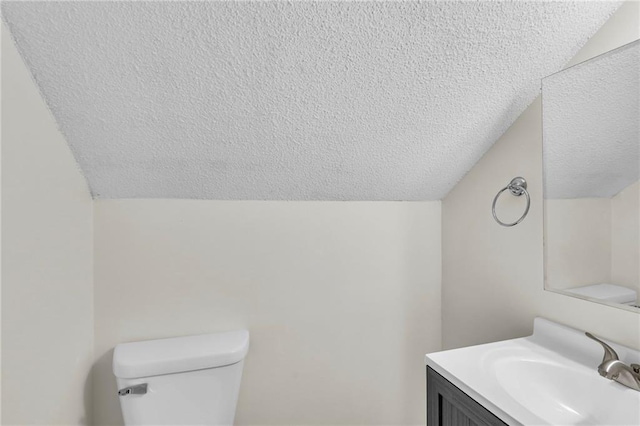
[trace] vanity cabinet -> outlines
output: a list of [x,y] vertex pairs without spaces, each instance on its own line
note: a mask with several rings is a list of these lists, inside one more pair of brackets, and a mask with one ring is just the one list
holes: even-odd
[[481,405],[439,374],[429,367],[427,367],[427,426],[502,426],[506,425],[505,423]]

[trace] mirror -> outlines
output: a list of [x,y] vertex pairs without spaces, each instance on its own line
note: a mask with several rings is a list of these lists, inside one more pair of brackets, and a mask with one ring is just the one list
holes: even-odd
[[634,311],[640,312],[640,185],[638,181],[640,173],[640,40],[614,50],[556,73],[542,80],[544,201],[545,289]]

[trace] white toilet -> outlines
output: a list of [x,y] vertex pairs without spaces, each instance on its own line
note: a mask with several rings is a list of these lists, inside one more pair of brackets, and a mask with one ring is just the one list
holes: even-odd
[[243,366],[243,362],[249,346],[249,333],[245,330],[231,332],[120,344],[116,346],[113,357],[113,372],[117,379],[118,393],[125,425],[233,425]]
[[618,285],[603,283],[596,284],[571,288],[564,291],[581,296],[608,302],[624,304],[634,306],[638,305],[637,298],[637,292],[632,289]]

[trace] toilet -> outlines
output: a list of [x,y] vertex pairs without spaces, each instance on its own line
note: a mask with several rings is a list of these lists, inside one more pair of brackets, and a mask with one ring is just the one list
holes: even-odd
[[634,290],[623,286],[605,283],[583,286],[567,289],[564,291],[577,295],[607,302],[618,303],[633,306],[637,306],[637,292]]
[[113,372],[116,377],[120,404],[125,425],[233,425],[243,369],[243,361],[249,348],[249,332],[244,330],[230,332],[119,344],[115,348],[113,358]]

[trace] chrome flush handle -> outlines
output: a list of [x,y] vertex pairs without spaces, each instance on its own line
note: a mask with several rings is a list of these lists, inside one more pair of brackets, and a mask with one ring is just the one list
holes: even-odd
[[144,384],[140,384],[128,387],[118,390],[118,395],[120,396],[133,395],[143,395],[147,393],[147,389],[148,385],[147,383],[142,383]]

